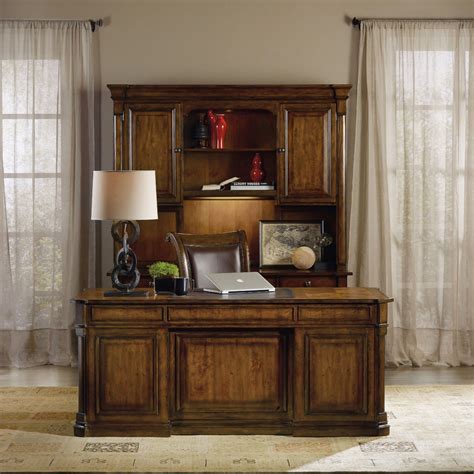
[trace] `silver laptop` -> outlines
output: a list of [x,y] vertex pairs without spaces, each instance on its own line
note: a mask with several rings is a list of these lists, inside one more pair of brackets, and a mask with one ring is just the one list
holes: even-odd
[[257,272],[235,272],[233,273],[211,273],[207,275],[207,277],[212,285],[208,288],[204,288],[203,291],[215,293],[226,294],[240,292],[256,292],[260,291],[271,292],[275,292],[275,287]]

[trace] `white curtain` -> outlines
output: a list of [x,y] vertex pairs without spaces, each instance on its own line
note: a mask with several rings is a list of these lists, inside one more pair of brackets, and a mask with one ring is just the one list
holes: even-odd
[[361,25],[357,95],[356,130],[349,230],[349,267],[354,273],[353,285],[378,287],[395,299],[390,309],[386,356],[389,365],[422,365],[427,364],[470,365],[474,363],[474,52],[474,22],[436,21],[364,21]]
[[24,367],[43,364],[69,365],[75,362],[73,326],[75,309],[69,301],[81,288],[93,284],[93,230],[89,219],[90,179],[94,163],[94,116],[91,24],[83,21],[0,21],[0,311],[0,366]]

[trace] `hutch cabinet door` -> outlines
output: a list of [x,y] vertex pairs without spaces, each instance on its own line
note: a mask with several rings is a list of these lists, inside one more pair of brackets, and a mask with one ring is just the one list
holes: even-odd
[[123,169],[146,170],[156,170],[156,178],[157,198],[159,203],[177,203],[181,201],[181,175],[182,145],[181,108],[179,104],[131,104],[125,107],[125,117],[128,134],[123,138],[128,142],[124,152],[128,151],[128,164],[122,164]]
[[99,419],[132,423],[142,421],[168,422],[167,395],[167,338],[164,330],[128,329],[100,329],[90,328],[90,337],[88,343],[89,360],[96,362],[87,369],[90,383],[87,415],[89,420]]
[[295,421],[328,420],[369,420],[375,417],[374,368],[374,328],[354,328],[322,329],[295,329]]
[[282,104],[280,110],[279,128],[278,169],[278,199],[281,204],[301,204],[336,203],[336,181],[336,104]]

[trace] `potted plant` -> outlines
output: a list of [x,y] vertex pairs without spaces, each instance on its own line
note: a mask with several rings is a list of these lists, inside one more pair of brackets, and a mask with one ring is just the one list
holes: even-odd
[[154,284],[155,292],[169,292],[174,293],[175,289],[175,278],[179,276],[179,270],[176,264],[162,261],[158,261],[149,266],[148,268],[150,276],[154,279]]

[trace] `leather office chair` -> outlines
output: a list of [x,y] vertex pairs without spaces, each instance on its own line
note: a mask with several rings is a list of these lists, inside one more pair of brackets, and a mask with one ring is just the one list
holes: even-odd
[[196,288],[204,288],[210,284],[205,275],[209,273],[236,272],[245,272],[250,271],[250,263],[249,250],[245,231],[239,231],[216,234],[191,234],[170,232],[166,236],[166,240],[173,245],[177,253],[180,276],[194,279]]

